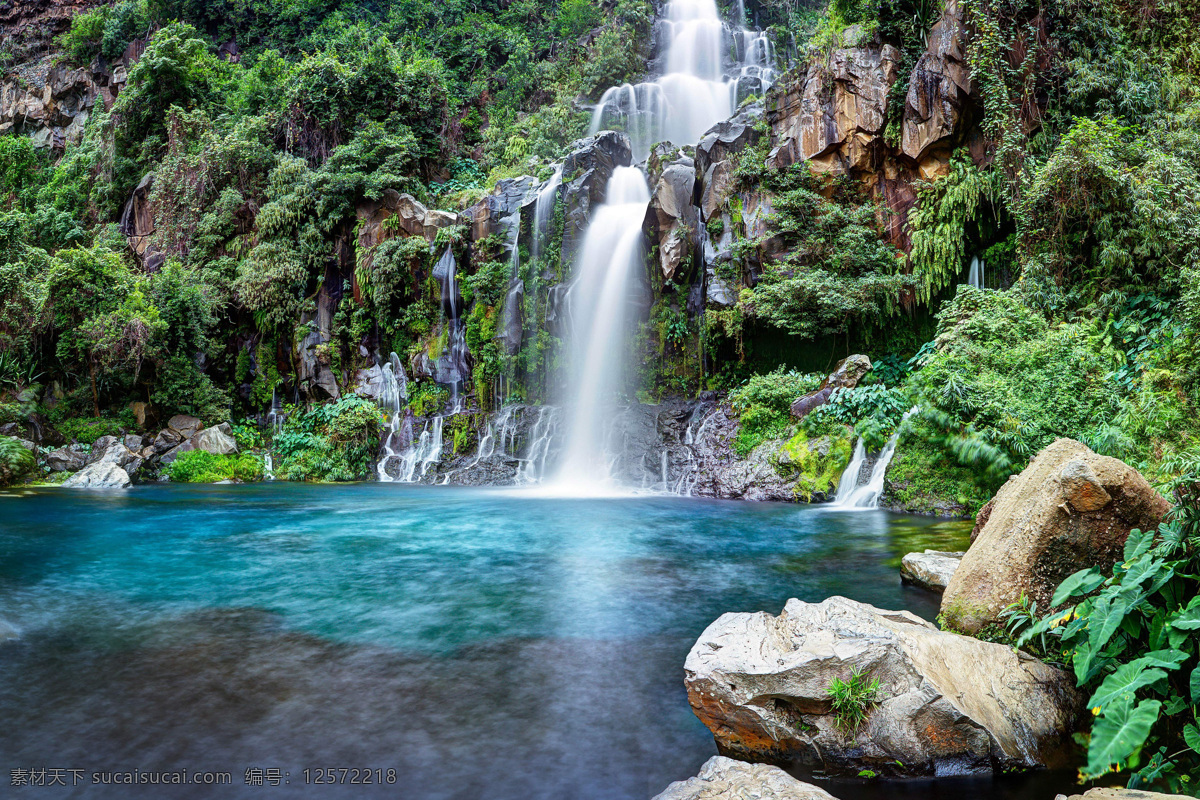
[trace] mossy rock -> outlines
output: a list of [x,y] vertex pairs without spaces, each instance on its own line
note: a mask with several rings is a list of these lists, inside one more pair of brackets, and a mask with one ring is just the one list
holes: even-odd
[[811,438],[802,428],[781,446],[775,458],[777,470],[782,474],[796,478],[796,496],[808,502],[826,499],[836,491],[838,480],[851,459],[853,448],[848,429],[843,436],[828,435]]

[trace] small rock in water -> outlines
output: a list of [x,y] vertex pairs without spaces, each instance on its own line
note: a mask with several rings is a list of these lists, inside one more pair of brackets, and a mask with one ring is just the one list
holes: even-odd
[[914,584],[928,590],[940,593],[944,591],[965,553],[961,552],[946,552],[927,549],[922,553],[910,553],[904,556],[901,565],[901,577],[904,582]]
[[721,756],[713,756],[702,766],[698,775],[683,781],[674,782],[652,800],[837,800],[832,795],[817,787],[797,780],[777,766],[747,763]]

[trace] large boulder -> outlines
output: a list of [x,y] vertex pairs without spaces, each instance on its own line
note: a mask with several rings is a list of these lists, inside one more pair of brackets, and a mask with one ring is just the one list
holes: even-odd
[[[729,612],[708,627],[693,647],[685,664],[685,680],[692,709],[713,733],[721,754],[761,761],[786,762],[831,773],[855,774],[863,768],[894,775],[949,775],[997,773],[1058,765],[1066,754],[1064,746],[1074,728],[1079,701],[1073,677],[1012,648],[946,632],[906,611],[888,611],[834,596],[817,605],[790,599],[781,615]],[[830,690],[833,679],[848,680],[854,672],[879,683],[877,702],[857,729],[844,729],[834,712]]]
[[233,435],[230,424],[226,422],[202,430],[161,456],[160,463],[164,465],[170,465],[181,454],[199,449],[218,455],[230,455],[238,452],[238,447]]
[[1171,506],[1137,471],[1117,459],[1098,455],[1074,439],[1058,439],[1039,453],[1021,474],[1011,477],[981,512],[971,545],[943,595],[941,610],[947,625],[970,634],[1001,621],[1001,611],[1024,595],[1047,611],[1055,588],[1068,576],[1081,569],[1098,566],[1106,570],[1120,557],[1130,529],[1155,529]]
[[826,377],[816,390],[794,401],[791,406],[791,413],[794,418],[800,419],[816,408],[827,403],[834,390],[855,388],[860,380],[873,367],[869,357],[859,354],[853,354],[839,361],[831,374]]
[[903,557],[901,565],[901,577],[903,582],[910,583],[931,591],[942,593],[957,569],[965,552],[946,552],[927,549],[922,553],[908,553]]
[[471,226],[471,240],[477,241],[493,234],[507,232],[514,215],[522,207],[535,201],[540,184],[535,176],[526,175],[515,178],[501,180],[496,184],[493,193],[466,211],[463,215]]
[[193,416],[181,414],[171,417],[168,423],[168,429],[174,432],[182,439],[187,439],[194,435],[204,427],[201,420]]
[[775,765],[745,763],[721,756],[713,756],[702,766],[697,776],[681,781],[674,782],[652,800],[837,800],[831,795],[817,787],[797,780]]
[[129,473],[116,463],[112,461],[101,461],[87,466],[67,479],[61,486],[68,488],[124,488],[130,486],[132,482]]
[[1192,798],[1183,795],[1167,794],[1133,789],[1113,787],[1099,787],[1090,789],[1083,793],[1070,795],[1058,794],[1054,800],[1192,800]]
[[46,454],[44,460],[46,467],[53,472],[74,472],[83,468],[87,462],[88,453],[85,446],[78,444],[74,444],[61,447]]
[[88,466],[105,463],[113,463],[120,467],[130,475],[135,475],[141,468],[143,459],[139,454],[129,449],[123,441],[114,436],[103,436],[96,439],[86,460]]

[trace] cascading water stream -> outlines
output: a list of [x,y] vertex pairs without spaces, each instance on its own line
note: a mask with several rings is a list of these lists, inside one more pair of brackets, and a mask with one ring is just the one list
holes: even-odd
[[744,11],[739,10],[739,24],[736,29],[722,22],[714,0],[674,0],[666,5],[664,18],[659,21],[659,33],[666,46],[662,75],[653,81],[612,87],[605,92],[593,113],[591,133],[607,128],[622,129],[630,136],[635,160],[645,159],[654,143],[668,141],[677,144],[695,144],[710,127],[732,115],[742,97],[761,93],[774,81],[774,53],[766,35],[744,29]]
[[985,281],[984,262],[978,256],[974,256],[971,262],[968,275],[968,284],[973,287],[982,289],[985,288]]
[[859,484],[863,465],[866,457],[865,448],[861,437],[857,440],[851,461],[839,480],[838,488],[834,501],[830,504],[831,508],[846,510],[865,510],[878,508],[878,501],[883,492],[886,472],[894,455],[903,422],[919,409],[913,407],[904,414],[899,425],[877,457],[867,481],[863,484]]
[[389,361],[381,366],[382,388],[378,397],[379,406],[389,412],[389,420],[384,432],[382,446],[383,454],[376,465],[378,480],[382,482],[392,482],[393,478],[388,470],[394,459],[403,462],[402,453],[408,448],[404,440],[403,433],[405,422],[405,404],[407,400],[407,377],[398,355],[392,352]]
[[632,278],[645,257],[642,224],[651,195],[645,176],[637,167],[617,167],[608,183],[605,203],[598,208],[584,238],[575,275],[566,296],[570,323],[567,339],[568,381],[564,408],[567,414],[566,435],[556,483],[575,493],[589,493],[612,482],[603,440],[606,420],[612,417],[624,380],[631,320],[627,311]]

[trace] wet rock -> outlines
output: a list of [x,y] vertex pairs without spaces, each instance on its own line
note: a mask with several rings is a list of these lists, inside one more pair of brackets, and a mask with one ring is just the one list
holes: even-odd
[[720,405],[707,414],[695,433],[692,447],[696,461],[696,476],[693,493],[699,496],[767,501],[794,501],[796,497],[796,479],[781,475],[775,466],[785,442],[773,440],[762,443],[744,458],[739,458],[732,448],[739,429],[738,419],[725,407]]
[[797,780],[777,766],[747,763],[720,756],[714,756],[703,765],[696,777],[674,783],[652,800],[837,800],[818,787]]
[[791,415],[798,420],[814,409],[828,402],[833,390],[855,388],[859,380],[873,367],[870,360],[866,355],[854,354],[839,361],[832,373],[823,380],[818,389],[794,401],[791,407]]
[[154,455],[161,455],[180,444],[184,439],[179,432],[169,429],[161,430],[149,446]]
[[943,592],[961,562],[964,552],[946,552],[927,549],[922,553],[909,553],[903,557],[901,565],[901,577],[904,582],[914,584],[922,588],[939,593]]
[[164,465],[169,465],[182,454],[194,450],[201,450],[218,455],[230,455],[238,452],[238,447],[229,423],[223,423],[202,430],[161,456],[160,463]]
[[563,163],[563,177],[562,200],[564,208],[564,231],[560,262],[565,266],[571,265],[591,217],[592,208],[603,203],[609,178],[617,167],[630,165],[632,157],[630,140],[625,134],[612,131],[602,131],[594,136],[576,141],[571,145],[572,150]]
[[[942,16],[929,34],[927,51],[918,60],[910,78],[902,122],[902,153],[917,162],[927,162],[934,148],[949,146],[970,99],[972,88],[969,65],[965,55],[966,33],[958,0],[948,0]],[[939,163],[926,165],[922,172],[927,180],[943,170]]]
[[775,92],[766,113],[774,145],[767,163],[780,168],[805,160],[815,172],[842,174],[871,169],[876,150],[884,146],[882,136],[886,122],[888,92],[898,77],[900,52],[892,46],[869,43],[863,46],[834,50],[827,63],[813,63],[802,79],[785,83]]
[[522,280],[514,278],[509,283],[502,306],[500,324],[494,337],[507,355],[515,355],[520,349],[523,342],[525,286]]
[[112,461],[101,461],[87,466],[67,479],[61,486],[68,488],[124,488],[130,486],[132,482],[129,474],[118,464]]
[[1041,451],[1023,472],[1010,478],[983,510],[971,545],[943,595],[941,610],[950,626],[971,634],[1000,621],[1000,613],[1023,594],[1047,611],[1054,592],[1061,581],[1078,570],[1096,566],[1106,571],[1120,558],[1130,529],[1155,529],[1171,506],[1137,471],[1117,459],[1098,455],[1079,442],[1060,438]]
[[155,231],[155,223],[150,203],[150,197],[154,183],[154,173],[147,173],[141,180],[127,202],[123,210],[119,227],[130,247],[148,271],[157,271],[165,261],[165,257],[153,248],[152,237]]
[[690,262],[696,249],[699,226],[699,213],[694,201],[696,181],[696,168],[692,157],[677,152],[674,159],[663,163],[647,211],[647,222],[657,241],[661,272],[664,281],[685,281],[689,277],[680,273],[680,268]]
[[377,402],[383,394],[385,384],[382,366],[375,365],[367,369],[361,369],[356,374],[353,392],[363,398]]
[[75,472],[81,469],[86,465],[88,452],[85,446],[78,444],[74,444],[61,447],[46,454],[44,461],[47,468],[54,472]]
[[[1062,764],[1079,703],[1073,677],[1009,647],[943,631],[908,612],[883,610],[834,596],[817,605],[791,599],[778,617],[763,612],[725,614],[707,628],[692,648],[685,665],[685,680],[692,709],[713,733],[721,753],[759,761],[788,762],[834,774],[870,769],[888,775],[950,775],[1000,773]],[[845,729],[833,711],[829,685],[835,679],[848,680],[854,669],[880,684],[877,700],[858,729]]]
[[169,419],[167,428],[182,439],[187,439],[199,432],[203,427],[202,421],[195,417],[188,415],[176,415]]
[[522,207],[534,201],[540,184],[536,177],[528,175],[497,182],[492,194],[465,212],[465,216],[471,226],[471,241],[478,241],[490,235],[508,230],[510,217]]
[[729,156],[756,142],[761,137],[755,126],[764,114],[763,106],[759,101],[747,105],[731,118],[716,124],[705,133],[695,148],[695,161],[697,173],[703,176],[712,165],[727,160]]

